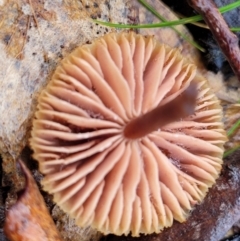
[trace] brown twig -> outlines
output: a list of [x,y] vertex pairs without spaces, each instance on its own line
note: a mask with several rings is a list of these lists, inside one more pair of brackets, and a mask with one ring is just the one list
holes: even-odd
[[231,32],[227,24],[218,10],[216,5],[215,4],[212,0],[188,0],[189,4],[190,5],[200,14],[201,14],[211,31],[222,51],[225,55],[228,61],[234,72],[240,81],[240,50],[238,45],[238,41],[239,41],[236,35]]

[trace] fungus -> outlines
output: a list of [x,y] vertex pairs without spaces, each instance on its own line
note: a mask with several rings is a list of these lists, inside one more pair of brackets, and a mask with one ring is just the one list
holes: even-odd
[[78,48],[62,61],[45,90],[40,94],[38,108],[35,116],[30,144],[34,152],[34,157],[39,163],[40,170],[45,176],[42,183],[45,190],[52,194],[56,203],[82,226],[90,225],[104,233],[113,233],[117,235],[130,233],[134,236],[156,232],[157,234],[165,227],[170,227],[175,219],[180,222],[185,221],[189,212],[195,204],[202,201],[209,187],[213,185],[221,169],[223,150],[223,144],[226,139],[221,121],[222,113],[219,102],[202,76],[196,71],[196,67],[182,58],[178,51],[161,44],[153,36],[145,37],[132,33],[111,33],[89,44]]

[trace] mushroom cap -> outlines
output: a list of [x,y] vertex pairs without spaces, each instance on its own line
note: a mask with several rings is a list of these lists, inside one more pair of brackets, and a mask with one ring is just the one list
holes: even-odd
[[[183,59],[179,51],[161,44],[152,36],[145,37],[131,32],[130,33],[108,34],[90,44],[79,47],[61,62],[45,90],[41,93],[31,135],[30,144],[34,152],[34,157],[39,163],[40,170],[45,176],[42,182],[44,189],[53,195],[56,203],[82,226],[90,225],[104,233],[112,233],[119,235],[130,233],[134,236],[161,231],[165,227],[170,227],[174,219],[180,222],[185,221],[189,212],[195,204],[202,201],[209,187],[213,185],[221,170],[223,147],[226,137],[222,122],[222,111],[219,102],[209,87],[207,82],[196,70],[195,66]],[[168,123],[157,130],[135,139],[127,138],[124,134],[124,128],[132,120],[147,113],[157,107],[166,105],[186,90],[193,81],[197,84],[197,94],[194,114]]]

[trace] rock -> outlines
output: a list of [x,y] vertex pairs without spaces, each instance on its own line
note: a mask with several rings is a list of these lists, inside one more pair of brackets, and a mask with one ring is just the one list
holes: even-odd
[[[1,6],[0,15],[1,22],[0,37],[0,53],[1,57],[0,62],[0,86],[1,90],[0,97],[0,109],[1,113],[0,124],[0,151],[5,165],[8,158],[15,159],[27,143],[31,126],[31,120],[35,111],[38,94],[46,84],[59,61],[72,50],[77,46],[91,41],[96,38],[111,30],[94,23],[91,18],[100,18],[107,20],[125,22],[127,21],[127,4],[120,0],[106,1],[97,0],[88,5],[86,0],[81,2],[76,0],[72,1],[22,1],[18,2],[11,0],[0,2]],[[3,168],[7,172],[13,167],[8,162],[9,167]]]

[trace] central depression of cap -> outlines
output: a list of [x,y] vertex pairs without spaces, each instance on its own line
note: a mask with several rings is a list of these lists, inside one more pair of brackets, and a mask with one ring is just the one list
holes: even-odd
[[[62,61],[45,90],[41,93],[34,121],[30,143],[34,153],[34,157],[39,163],[40,170],[45,176],[42,183],[45,190],[52,194],[56,203],[82,226],[90,225],[104,233],[113,233],[118,235],[131,233],[134,237],[144,233],[160,232],[163,228],[171,226],[174,219],[180,222],[185,221],[191,208],[203,199],[209,187],[213,185],[221,169],[225,133],[221,122],[222,111],[218,101],[210,89],[205,79],[196,73],[196,67],[182,58],[179,52],[159,43],[156,39],[131,33],[111,33],[89,44],[78,48]],[[194,80],[197,87],[196,104],[194,114],[171,122],[154,131],[138,138],[132,139],[124,135],[124,129],[132,120],[158,107],[168,104],[184,92]],[[178,111],[177,104],[173,111]]]

